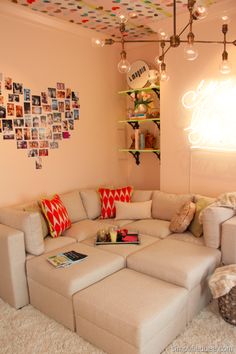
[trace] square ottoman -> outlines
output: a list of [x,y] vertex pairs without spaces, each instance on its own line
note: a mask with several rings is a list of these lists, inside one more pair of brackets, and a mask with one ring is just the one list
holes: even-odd
[[79,292],[73,296],[73,301],[75,310],[76,326],[76,332],[81,336],[93,344],[111,354],[119,354],[123,353],[128,354],[156,354],[161,352],[184,328],[186,324],[186,316],[187,290],[177,286],[148,276],[129,269],[124,269]]
[[[122,269],[125,265],[125,261],[123,257],[84,245],[78,243],[63,247],[43,255],[30,259],[27,263],[27,276],[29,288],[30,302],[34,307],[63,325],[72,330],[75,330],[74,313],[72,298],[73,294],[91,285],[113,273]],[[54,268],[47,260],[48,257],[62,252],[73,250],[85,254],[89,256],[84,260],[67,268]]]

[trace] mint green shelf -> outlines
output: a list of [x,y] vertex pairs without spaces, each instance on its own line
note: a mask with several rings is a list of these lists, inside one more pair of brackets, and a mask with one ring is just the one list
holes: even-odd
[[129,119],[117,121],[120,123],[138,122],[140,122],[141,123],[151,121],[149,122],[155,121],[160,122],[160,118],[138,118],[134,119]]
[[119,149],[120,152],[139,152],[146,153],[155,152],[160,153],[160,149]]
[[152,87],[147,87],[136,89],[121,91],[117,93],[120,94],[128,94],[137,92],[146,91],[156,91],[154,92],[160,91],[160,86],[154,86]]

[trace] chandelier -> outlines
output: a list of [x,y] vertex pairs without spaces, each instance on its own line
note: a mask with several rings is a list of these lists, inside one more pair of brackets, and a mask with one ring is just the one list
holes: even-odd
[[[222,25],[223,41],[201,40],[196,40],[193,31],[193,25],[194,21],[205,18],[207,14],[207,10],[205,6],[196,4],[196,0],[187,0],[187,7],[189,14],[189,19],[187,23],[179,33],[177,33],[176,24],[176,0],[173,0],[173,33],[168,40],[165,36],[165,33],[161,32],[161,39],[140,39],[130,40],[125,38],[125,33],[126,29],[125,25],[128,20],[128,16],[122,12],[118,15],[120,23],[119,29],[121,36],[121,40],[115,40],[111,38],[103,40],[99,39],[92,39],[92,44],[97,47],[102,47],[105,45],[111,45],[115,43],[120,43],[122,48],[120,55],[121,59],[117,66],[120,73],[128,73],[130,70],[130,64],[127,59],[127,54],[125,47],[127,43],[160,43],[161,51],[161,55],[155,58],[155,61],[159,68],[159,76],[161,81],[167,81],[169,77],[166,71],[166,67],[165,58],[168,51],[172,48],[176,48],[180,46],[180,44],[185,44],[184,53],[186,59],[192,61],[196,59],[198,55],[198,53],[195,43],[208,44],[219,44],[223,45],[222,60],[220,64],[220,72],[223,74],[229,74],[231,71],[231,65],[228,60],[228,53],[226,49],[227,45],[232,45],[236,46],[236,40],[232,41],[227,41],[226,37],[228,30],[228,25],[229,17],[226,15],[222,16],[223,23]],[[182,36],[187,29],[188,31],[187,38],[182,39]]]

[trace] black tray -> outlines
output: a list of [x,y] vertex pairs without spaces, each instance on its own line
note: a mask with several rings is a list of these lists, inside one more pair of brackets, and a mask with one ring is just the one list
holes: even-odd
[[[126,235],[128,236],[123,237],[124,240],[123,241],[115,242],[107,241],[109,242],[102,241],[98,241],[96,238],[95,244],[98,245],[114,245],[123,244],[121,245],[128,244],[139,245],[140,243],[139,235],[136,233],[130,233]],[[136,240],[130,240],[129,242],[129,238],[133,237],[132,236],[136,238]]]

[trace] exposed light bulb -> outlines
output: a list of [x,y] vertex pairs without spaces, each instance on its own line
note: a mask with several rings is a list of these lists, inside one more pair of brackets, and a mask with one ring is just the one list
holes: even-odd
[[231,64],[227,59],[223,59],[220,65],[219,70],[220,68],[220,73],[224,75],[230,74],[231,70]]
[[169,80],[169,77],[165,70],[162,70],[160,73],[160,81],[164,82]]
[[120,11],[120,12],[117,13],[117,17],[119,18],[120,23],[121,23],[125,24],[128,20],[128,15],[125,13]]
[[91,43],[92,41],[92,46],[97,48],[99,47],[103,47],[105,45],[105,41],[101,39],[97,38],[92,38]]
[[224,25],[225,24],[229,24],[231,21],[231,19],[229,15],[225,10],[222,15],[220,17]]
[[130,64],[127,59],[122,58],[118,64],[118,71],[123,74],[127,73],[129,72],[131,68]]
[[161,66],[160,65],[162,62],[162,60],[160,56],[156,56],[158,57],[155,57],[154,61],[157,66]]
[[195,60],[198,56],[198,50],[195,48],[193,44],[190,43],[188,44],[184,47],[184,55],[185,59],[190,60],[188,61],[192,61]]
[[168,35],[165,30],[164,31],[161,27],[158,31],[158,35],[159,34],[161,39],[163,40],[167,40],[168,39]]

